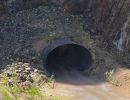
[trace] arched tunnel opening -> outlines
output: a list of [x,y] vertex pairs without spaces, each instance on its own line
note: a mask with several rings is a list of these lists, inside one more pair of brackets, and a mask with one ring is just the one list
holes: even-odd
[[49,72],[53,72],[57,73],[58,71],[60,72],[64,70],[62,69],[69,70],[74,70],[83,71],[89,69],[90,65],[91,67],[92,61],[92,57],[90,52],[89,51],[89,50],[82,46],[75,43],[71,43],[72,42],[68,43],[62,43],[57,45],[51,46],[53,45],[46,47],[48,48],[44,50],[43,57],[43,61],[47,71]]

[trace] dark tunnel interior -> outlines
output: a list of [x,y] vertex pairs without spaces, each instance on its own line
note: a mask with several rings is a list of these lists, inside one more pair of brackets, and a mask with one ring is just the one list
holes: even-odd
[[92,58],[91,54],[87,49],[82,46],[75,44],[66,44],[59,46],[55,48],[48,54],[45,62],[46,70],[49,72],[56,72],[61,70],[62,69],[71,70],[75,69],[74,70],[82,71],[86,70],[90,67],[92,62]]

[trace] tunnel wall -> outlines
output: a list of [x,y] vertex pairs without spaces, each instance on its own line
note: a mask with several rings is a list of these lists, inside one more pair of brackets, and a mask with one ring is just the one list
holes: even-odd
[[41,53],[41,54],[43,61],[44,66],[47,67],[47,63],[46,65],[47,62],[46,62],[49,55],[52,51],[59,47],[67,45],[75,46],[79,47],[79,50],[81,47],[81,52],[83,48],[84,52],[87,52],[84,54],[88,53],[87,54],[90,58],[87,63],[87,60],[85,65],[85,61],[87,57],[86,55],[84,61],[82,61],[82,65],[80,65],[84,67],[78,69],[82,69],[82,71],[86,69],[87,71],[89,67],[90,68],[93,61],[92,62],[92,57],[90,52],[88,51],[90,50],[86,50],[88,49],[79,44],[73,41],[69,40],[61,39],[63,40],[56,40],[51,42],[47,44],[48,45],[44,47]]

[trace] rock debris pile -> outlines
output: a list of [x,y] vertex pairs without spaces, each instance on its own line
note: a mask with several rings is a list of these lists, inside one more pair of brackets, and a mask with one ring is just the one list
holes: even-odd
[[34,83],[38,85],[38,86],[42,84],[42,83],[46,83],[47,82],[47,78],[45,74],[45,72],[39,70],[33,67],[32,66],[30,63],[17,62],[13,62],[13,63],[9,65],[8,64],[6,68],[1,70],[0,74],[1,76],[1,80],[2,78],[6,78],[6,80],[8,82],[4,83],[9,86],[17,85],[21,87],[22,89],[26,89],[32,86]]

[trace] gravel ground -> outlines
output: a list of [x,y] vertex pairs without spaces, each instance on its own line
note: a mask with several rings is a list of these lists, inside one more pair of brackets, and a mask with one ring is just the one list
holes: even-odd
[[[42,7],[41,5],[41,7],[33,9],[22,11],[19,12],[14,15],[9,16],[0,22],[0,62],[0,66],[3,65],[4,65],[12,59],[16,58],[21,57],[25,59],[29,59],[33,56],[36,56],[33,49],[32,44],[36,37],[40,36],[42,33],[42,35],[46,34],[51,36],[52,34],[64,32],[65,33],[72,34],[72,33],[75,34],[83,31],[82,28],[82,16],[73,16],[69,14],[65,13],[63,9],[59,7],[53,7],[55,6],[47,7]],[[64,26],[68,29],[63,29],[65,28],[60,26]],[[78,26],[78,27],[76,26],[77,24]],[[77,30],[74,29],[76,28]]]

